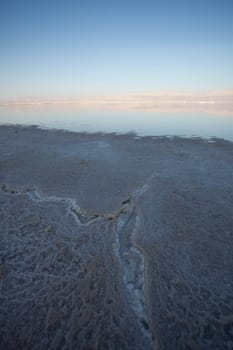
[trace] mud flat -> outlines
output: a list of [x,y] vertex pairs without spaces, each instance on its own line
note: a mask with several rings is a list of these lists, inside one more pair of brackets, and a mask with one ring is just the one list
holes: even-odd
[[35,127],[1,126],[0,134],[0,349],[7,349],[227,349],[233,349],[233,143],[217,139],[211,140],[153,137],[138,138],[133,135],[97,134],[83,134],[54,130],[43,130]]

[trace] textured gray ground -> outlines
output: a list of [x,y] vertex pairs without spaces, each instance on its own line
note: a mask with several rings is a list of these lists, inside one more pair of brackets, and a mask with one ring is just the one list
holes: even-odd
[[196,139],[136,138],[132,135],[92,135],[7,126],[0,129],[0,349],[233,349],[233,144],[222,140],[211,142]]

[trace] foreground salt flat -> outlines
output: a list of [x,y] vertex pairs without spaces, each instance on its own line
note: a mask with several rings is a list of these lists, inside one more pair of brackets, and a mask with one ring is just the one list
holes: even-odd
[[137,138],[131,135],[80,134],[60,131],[8,126],[0,128],[0,293],[0,344],[3,349],[170,349],[231,349],[233,345],[232,335],[233,285],[233,144],[222,140],[211,142],[197,139]]

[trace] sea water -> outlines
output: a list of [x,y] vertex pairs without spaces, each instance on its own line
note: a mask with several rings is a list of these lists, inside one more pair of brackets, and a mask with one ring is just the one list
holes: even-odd
[[43,128],[50,128],[63,129],[72,131],[93,133],[97,132],[112,133],[126,133],[133,132],[140,136],[160,136],[165,135],[170,136],[195,137],[209,138],[213,137],[222,138],[226,140],[233,141],[233,115],[226,115],[190,113],[159,113],[139,111],[81,110],[63,110],[47,108],[37,109],[15,109],[7,107],[0,107],[0,124],[38,125]]

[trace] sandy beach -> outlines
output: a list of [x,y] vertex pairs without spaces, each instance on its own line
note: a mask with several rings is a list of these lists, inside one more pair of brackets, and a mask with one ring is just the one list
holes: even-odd
[[233,143],[219,139],[205,140],[197,138],[138,137],[133,134],[90,134],[41,129],[36,127],[0,126],[0,349],[135,349],[233,349]]

